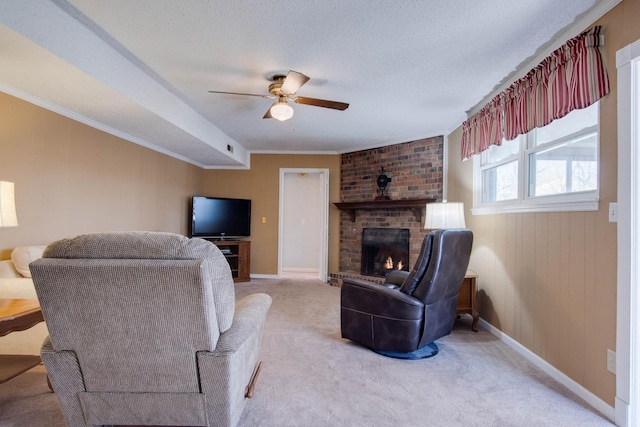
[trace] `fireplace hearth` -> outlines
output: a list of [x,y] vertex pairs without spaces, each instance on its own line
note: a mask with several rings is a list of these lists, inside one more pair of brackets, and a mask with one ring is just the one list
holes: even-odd
[[409,229],[393,228],[364,228],[362,232],[362,243],[361,252],[362,256],[361,265],[361,274],[368,276],[386,277],[392,270],[402,270],[409,271],[409,255],[410,233]]

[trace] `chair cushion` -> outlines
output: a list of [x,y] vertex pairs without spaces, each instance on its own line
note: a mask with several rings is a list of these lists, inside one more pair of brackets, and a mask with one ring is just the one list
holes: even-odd
[[416,262],[412,270],[404,281],[400,287],[400,291],[409,295],[412,295],[414,291],[423,278],[429,263],[430,256],[433,239],[433,232],[425,236]]
[[472,247],[473,235],[469,229],[443,229],[433,231],[433,241],[431,248],[430,263],[420,283],[411,295],[428,305],[457,295],[463,282],[468,265]]

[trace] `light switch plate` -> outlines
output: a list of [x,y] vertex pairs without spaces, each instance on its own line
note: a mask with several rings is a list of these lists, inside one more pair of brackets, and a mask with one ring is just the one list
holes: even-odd
[[617,203],[613,202],[609,204],[609,222],[616,223],[617,223],[618,219],[618,207]]
[[616,353],[609,349],[607,349],[607,370],[612,373],[616,375]]

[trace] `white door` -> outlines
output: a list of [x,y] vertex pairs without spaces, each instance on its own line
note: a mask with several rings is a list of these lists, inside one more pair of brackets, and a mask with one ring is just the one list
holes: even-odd
[[328,169],[280,169],[280,198],[278,275],[285,273],[304,273],[313,274],[323,281],[327,281],[328,239]]

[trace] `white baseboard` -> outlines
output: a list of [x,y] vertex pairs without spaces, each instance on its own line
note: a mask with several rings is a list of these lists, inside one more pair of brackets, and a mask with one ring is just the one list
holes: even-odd
[[285,273],[319,273],[319,270],[316,268],[282,268],[282,272]]
[[250,278],[263,279],[277,279],[281,278],[277,275],[261,274],[252,274],[251,273]]
[[481,318],[479,321],[480,325],[539,368],[577,395],[596,410],[615,423],[616,416],[615,409],[589,391],[540,357],[507,335]]

